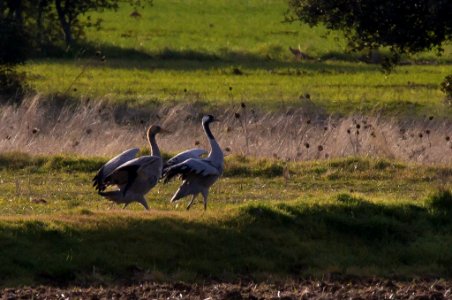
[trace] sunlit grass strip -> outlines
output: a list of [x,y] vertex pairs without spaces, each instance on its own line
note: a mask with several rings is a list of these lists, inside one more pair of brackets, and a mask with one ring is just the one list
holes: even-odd
[[[220,211],[242,204],[302,200],[307,202],[345,192],[350,192],[376,203],[405,203],[420,204],[423,198],[440,186],[451,189],[451,168],[446,166],[429,167],[403,164],[392,161],[372,159],[355,158],[306,162],[284,162],[272,159],[257,159],[240,156],[228,156],[224,176],[211,188],[211,201],[209,201],[209,210]],[[31,156],[18,153],[0,154],[0,215],[7,216],[21,215],[26,216],[98,211],[115,212],[122,208],[101,198],[93,189],[91,179],[99,168],[108,158],[84,158],[67,155],[49,156]],[[179,184],[178,180],[168,184],[159,184],[146,196],[152,212],[167,211],[185,211],[186,201],[175,204],[168,202]],[[127,210],[142,211],[142,206],[131,204]],[[202,209],[195,203],[194,210]]]

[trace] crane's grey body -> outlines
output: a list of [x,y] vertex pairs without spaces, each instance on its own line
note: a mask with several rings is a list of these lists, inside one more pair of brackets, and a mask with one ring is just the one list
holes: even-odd
[[209,126],[210,123],[216,121],[213,116],[204,116],[203,119],[202,124],[211,146],[211,150],[207,158],[190,158],[180,163],[170,166],[165,173],[165,182],[167,182],[177,175],[181,176],[183,180],[182,184],[173,196],[170,202],[174,202],[186,196],[191,195],[193,196],[186,209],[189,210],[194,200],[198,194],[202,194],[204,201],[204,209],[207,209],[207,201],[209,189],[218,179],[222,175],[224,168],[224,156],[222,151],[211,132]]
[[[134,152],[136,148],[128,150],[111,160],[101,168],[93,180],[94,184],[100,195],[116,203],[124,204],[124,208],[130,203],[135,201],[143,205],[145,209],[149,209],[146,199],[144,197],[157,183],[162,174],[163,162],[155,139],[155,135],[163,130],[158,126],[151,126],[148,131],[148,140],[150,144],[152,155],[148,155],[135,158],[134,157],[138,151]],[[105,191],[107,186],[117,186],[118,189],[110,191]],[[132,159],[126,160],[133,154]]]
[[119,190],[105,192],[101,192],[100,194],[113,202],[125,204],[125,208],[129,204],[134,201],[141,203],[147,210],[149,208],[144,197],[158,182],[162,171],[162,158],[155,156],[142,156],[125,163],[117,168],[108,175],[106,176],[105,181],[108,185],[117,185]]
[[163,170],[163,174],[165,174],[168,169],[172,166],[180,163],[188,159],[193,158],[201,158],[202,155],[208,154],[208,151],[201,149],[197,148],[193,148],[182,152],[176,155],[169,159],[164,163]]
[[193,196],[186,209],[189,210],[195,199],[198,194],[202,195],[204,199],[204,208],[207,209],[207,201],[209,189],[218,179],[222,175],[222,170],[219,170],[218,173],[213,174],[209,175],[204,175],[193,173],[189,173],[185,176],[183,176],[183,183],[172,197],[171,202],[174,202],[186,196],[191,195]]

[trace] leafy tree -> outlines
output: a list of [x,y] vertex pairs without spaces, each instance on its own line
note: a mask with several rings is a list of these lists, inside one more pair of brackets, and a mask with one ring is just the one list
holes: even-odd
[[58,16],[59,21],[64,34],[66,45],[70,46],[74,43],[73,32],[74,28],[80,29],[83,25],[79,18],[79,16],[84,14],[90,11],[106,9],[112,9],[116,10],[118,7],[118,0],[55,0],[55,5]]
[[[0,18],[11,22],[13,21],[25,31],[36,48],[47,44],[58,44],[59,41],[64,40],[66,47],[72,46],[84,35],[84,27],[93,23],[90,19],[86,20],[82,20],[81,16],[93,11],[112,10],[118,9],[121,2],[128,3],[136,8],[147,3],[152,4],[152,0],[128,0],[124,1],[118,0],[0,0]],[[94,24],[99,26],[99,21]]]
[[339,0],[332,1],[327,0],[289,0],[290,13],[288,17],[292,20],[300,20],[312,26],[322,23],[329,29],[344,31],[352,50],[373,49],[383,46],[389,48],[392,53],[392,62],[397,62],[400,54],[408,54],[437,48],[440,52],[442,43],[452,38],[452,1],[448,0]]

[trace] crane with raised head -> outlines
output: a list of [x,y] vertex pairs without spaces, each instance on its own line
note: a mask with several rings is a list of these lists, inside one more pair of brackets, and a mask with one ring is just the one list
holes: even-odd
[[163,175],[165,184],[174,177],[178,175],[182,178],[183,182],[173,196],[170,202],[174,202],[189,195],[193,196],[186,209],[189,210],[195,199],[198,194],[202,194],[204,202],[204,210],[207,210],[207,202],[209,189],[218,179],[222,175],[224,168],[224,156],[223,152],[210,129],[210,123],[218,121],[211,115],[207,115],[202,118],[202,125],[205,133],[209,141],[211,149],[208,156],[205,158],[189,158],[179,163],[169,166],[165,171]]
[[[158,145],[156,141],[156,134],[168,132],[157,125],[151,125],[147,131],[147,136],[151,151],[151,155],[147,155],[136,158],[135,157],[139,150],[138,148],[133,148],[125,151],[112,159],[100,168],[93,180],[93,185],[101,196],[116,203],[120,203],[124,204],[124,208],[132,202],[138,202],[143,205],[145,209],[149,209],[146,199],[143,197],[157,184],[162,173],[163,163]],[[106,191],[107,186],[117,186],[117,190]]]

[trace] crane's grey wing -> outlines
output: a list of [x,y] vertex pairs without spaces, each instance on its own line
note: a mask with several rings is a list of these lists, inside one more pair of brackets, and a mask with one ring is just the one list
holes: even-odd
[[182,152],[173,157],[166,161],[166,162],[163,168],[163,173],[171,166],[178,164],[188,159],[193,158],[199,158],[203,155],[207,154],[209,152],[205,150],[198,148],[194,148]]
[[153,177],[158,179],[161,174],[161,167],[162,165],[161,158],[156,156],[143,156],[132,160],[125,163],[114,170],[110,174],[106,176],[105,182],[108,184],[115,184],[119,186],[124,186],[124,189],[121,189],[125,195],[126,192],[134,182],[137,178],[141,181],[145,181],[149,180]]
[[190,158],[181,163],[175,165],[168,168],[165,174],[165,178],[164,182],[167,182],[177,175],[181,175],[184,180],[188,175],[193,174],[204,177],[217,176],[221,175],[219,170],[213,166],[206,160],[204,159]]
[[139,148],[132,148],[123,152],[115,157],[111,159],[99,169],[97,173],[92,180],[93,182],[93,187],[100,192],[106,189],[105,179],[107,175],[120,166],[128,161],[133,160],[139,151]]

